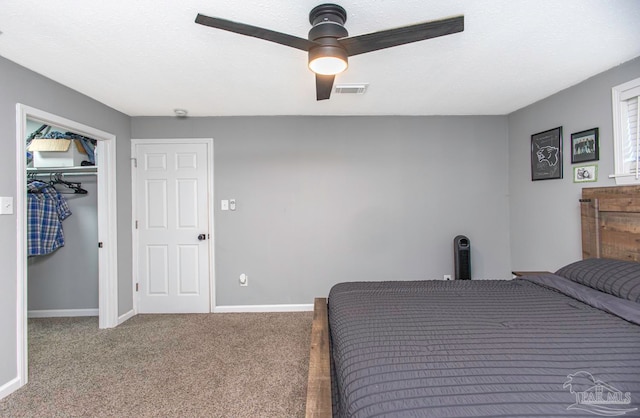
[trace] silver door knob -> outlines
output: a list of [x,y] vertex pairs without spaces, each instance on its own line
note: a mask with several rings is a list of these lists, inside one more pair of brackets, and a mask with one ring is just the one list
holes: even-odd
[[206,234],[201,234],[199,235],[198,236],[198,240],[201,241],[205,240],[206,238]]

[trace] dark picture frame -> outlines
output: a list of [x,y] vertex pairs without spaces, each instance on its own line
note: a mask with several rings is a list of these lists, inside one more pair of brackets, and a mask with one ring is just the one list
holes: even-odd
[[562,126],[531,135],[531,175],[532,181],[552,179],[563,179],[562,134]]
[[571,162],[572,164],[599,160],[599,129],[598,127],[571,134]]

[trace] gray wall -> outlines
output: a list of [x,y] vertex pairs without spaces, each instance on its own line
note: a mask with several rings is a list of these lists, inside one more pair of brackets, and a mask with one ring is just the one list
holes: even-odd
[[[0,57],[0,144],[3,151],[0,155],[0,165],[3,174],[0,178],[0,196],[11,196],[17,200],[16,155],[16,103],[20,103],[58,115],[116,135],[117,139],[117,157],[118,171],[117,176],[118,206],[119,308],[121,315],[132,308],[131,284],[131,236],[130,227],[131,223],[130,152],[130,121],[129,117],[89,98]],[[16,293],[16,270],[17,242],[16,219],[15,215],[0,215],[0,264],[2,271],[0,282],[0,357],[0,387],[17,376],[16,351]]]
[[[326,295],[333,284],[340,281],[437,278],[453,272],[453,238],[460,233],[471,239],[473,277],[509,277],[507,150],[507,117],[304,117],[132,118],[132,138],[169,138],[214,137],[215,203],[216,305],[312,303],[313,297]],[[237,198],[238,211],[220,212],[220,199]],[[239,287],[237,277],[242,273],[249,274],[249,287]]]
[[[615,181],[607,177],[614,172],[611,88],[640,76],[640,58],[637,58],[509,115],[509,178],[512,267],[517,270],[556,270],[560,267],[581,258],[580,208],[578,200],[583,187],[599,187],[615,185]],[[554,128],[563,125],[564,137],[564,179],[531,182],[530,165],[530,138],[532,134]],[[598,163],[598,183],[573,183],[573,171],[570,155],[570,134],[599,126],[600,140],[600,159]]]

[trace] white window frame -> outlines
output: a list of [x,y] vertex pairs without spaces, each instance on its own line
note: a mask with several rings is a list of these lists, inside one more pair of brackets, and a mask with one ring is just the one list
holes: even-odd
[[635,97],[640,96],[640,77],[612,88],[613,134],[614,132],[614,158],[615,172],[614,177],[617,185],[623,185],[640,184],[640,169],[634,174],[624,173],[624,146],[627,139],[627,130],[625,127],[627,120],[626,100]]

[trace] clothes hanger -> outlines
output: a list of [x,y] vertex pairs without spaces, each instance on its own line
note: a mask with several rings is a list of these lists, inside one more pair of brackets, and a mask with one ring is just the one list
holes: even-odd
[[55,184],[60,184],[65,186],[73,192],[63,191],[57,190],[61,193],[67,194],[71,193],[76,194],[86,194],[89,192],[82,188],[80,182],[71,182],[64,180],[62,173],[56,173],[52,175],[52,179],[50,182],[51,187],[57,185]]

